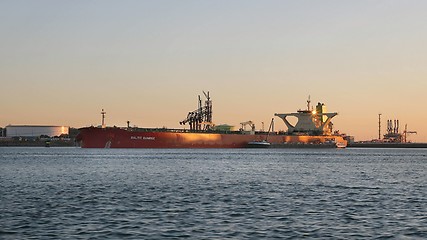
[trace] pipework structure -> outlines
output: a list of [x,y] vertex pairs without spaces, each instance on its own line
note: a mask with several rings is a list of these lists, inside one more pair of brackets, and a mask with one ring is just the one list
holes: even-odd
[[204,131],[211,130],[213,126],[212,119],[212,102],[210,98],[209,92],[207,92],[207,93],[203,91],[203,95],[204,94],[206,98],[205,102],[203,107],[202,105],[202,101],[200,95],[198,97],[198,107],[197,109],[193,111],[188,113],[186,119],[180,122],[180,125],[184,125],[188,123],[191,131]]

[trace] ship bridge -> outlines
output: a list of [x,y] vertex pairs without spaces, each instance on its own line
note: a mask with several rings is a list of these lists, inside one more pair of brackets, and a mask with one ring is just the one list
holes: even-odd
[[[326,113],[326,106],[322,103],[319,102],[317,106],[316,105],[316,110],[310,109],[310,102],[308,99],[307,110],[299,110],[295,113],[275,113],[275,115],[281,118],[287,126],[289,135],[290,134],[318,135],[331,135],[333,125],[331,121],[338,113]],[[297,122],[294,126],[288,121],[288,117],[297,117]]]

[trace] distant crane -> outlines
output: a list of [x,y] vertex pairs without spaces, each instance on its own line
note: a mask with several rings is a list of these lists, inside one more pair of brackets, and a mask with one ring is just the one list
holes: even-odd
[[407,128],[407,124],[405,124],[405,129],[403,133],[404,137],[404,141],[406,144],[407,140],[407,135],[410,134],[417,134],[417,132],[415,131],[408,131]]

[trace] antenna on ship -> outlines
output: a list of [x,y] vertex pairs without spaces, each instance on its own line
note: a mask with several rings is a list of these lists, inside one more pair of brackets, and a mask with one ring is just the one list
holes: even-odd
[[105,117],[106,113],[103,108],[101,112],[102,118],[102,126],[101,124],[102,128],[103,128],[107,127],[105,125]]
[[307,105],[307,110],[310,111],[310,106],[311,100],[310,99],[310,95],[308,96]]

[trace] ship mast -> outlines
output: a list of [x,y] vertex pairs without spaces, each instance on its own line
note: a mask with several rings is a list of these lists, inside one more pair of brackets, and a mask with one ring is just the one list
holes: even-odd
[[102,118],[102,126],[101,124],[102,128],[105,128],[106,127],[105,122],[105,117],[106,113],[103,108],[101,112]]

